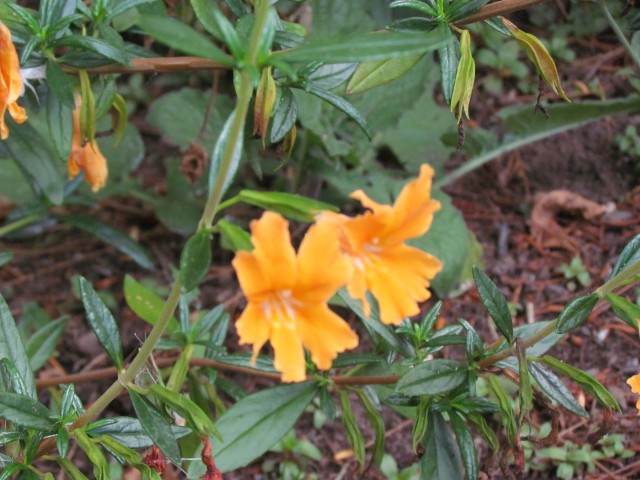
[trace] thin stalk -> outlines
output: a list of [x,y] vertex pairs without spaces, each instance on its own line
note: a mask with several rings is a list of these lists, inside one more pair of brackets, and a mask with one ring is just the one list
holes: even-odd
[[25,227],[36,222],[44,217],[46,213],[37,213],[29,215],[1,227],[0,228],[0,237],[1,237]]
[[628,266],[621,271],[615,276],[600,287],[594,292],[601,298],[612,292],[612,291],[625,283],[632,278],[640,274],[640,261],[635,262],[635,263]]
[[632,59],[636,67],[636,68],[640,70],[640,56],[633,48],[627,39],[624,33],[618,24],[613,17],[604,0],[597,0],[610,26],[629,55]]

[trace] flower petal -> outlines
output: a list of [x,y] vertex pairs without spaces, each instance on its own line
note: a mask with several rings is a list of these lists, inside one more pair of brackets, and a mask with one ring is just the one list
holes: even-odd
[[306,380],[306,365],[304,353],[301,340],[295,329],[285,322],[278,322],[278,325],[273,327],[271,335],[271,344],[274,350],[274,367],[278,370],[282,372],[282,382],[298,382]]
[[409,239],[421,236],[428,230],[432,222],[433,214],[441,208],[440,202],[431,199],[431,185],[434,172],[429,165],[423,164],[421,168],[419,178],[408,183],[399,194],[393,207],[394,214],[393,225],[388,228],[388,233],[383,240],[386,243],[399,243]]
[[255,248],[252,253],[260,264],[264,279],[264,287],[273,290],[287,290],[292,288],[296,279],[297,262],[295,252],[292,245],[288,229],[288,223],[281,215],[274,212],[266,211],[259,220],[251,221],[252,242]]
[[265,295],[271,293],[266,277],[263,271],[262,266],[256,257],[251,252],[243,251],[238,251],[232,263],[235,270],[242,290],[245,296],[251,301],[261,301]]
[[106,158],[102,155],[96,142],[88,143],[83,147],[84,153],[84,158],[83,167],[85,174],[85,180],[91,187],[93,192],[96,192],[105,186],[108,175],[108,171]]
[[236,322],[236,328],[240,339],[239,344],[249,344],[253,345],[253,355],[252,362],[254,362],[260,350],[269,338],[271,331],[271,326],[268,320],[267,320],[261,307],[257,304],[250,302]]
[[345,321],[333,312],[323,303],[307,305],[297,311],[296,327],[305,348],[310,351],[313,362],[322,370],[329,370],[338,353],[355,348],[358,344],[358,337]]
[[297,281],[294,291],[294,296],[304,302],[326,302],[340,288],[347,283],[351,272],[351,265],[347,257],[341,252],[338,238],[340,232],[339,225],[334,221],[325,219],[319,221],[309,229],[300,246],[298,254],[298,272]]
[[626,383],[630,386],[633,393],[640,394],[640,374],[639,374],[629,378]]
[[367,287],[378,301],[382,323],[398,325],[404,317],[416,315],[420,311],[418,303],[427,300],[431,294],[428,289],[429,282],[442,268],[442,264],[434,257],[418,249],[404,245],[399,245],[393,248],[389,247],[371,258],[371,262],[365,265]]

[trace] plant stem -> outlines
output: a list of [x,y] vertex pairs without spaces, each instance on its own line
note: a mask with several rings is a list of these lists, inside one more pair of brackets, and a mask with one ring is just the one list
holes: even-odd
[[604,0],[597,0],[610,26],[629,55],[633,61],[637,69],[640,70],[640,56],[633,48],[627,39],[624,33],[618,24],[613,17]]
[[598,294],[599,297],[603,297],[626,282],[640,273],[640,261],[639,261],[627,266],[604,284],[597,289],[594,293]]
[[529,8],[548,2],[549,0],[500,0],[484,6],[479,11],[456,23],[458,25],[465,25],[478,22],[497,16],[504,15],[517,11]]
[[41,219],[45,216],[45,212],[37,213],[26,216],[8,224],[0,228],[0,237],[8,234],[18,230],[36,222]]
[[[179,302],[181,289],[180,280],[176,279],[156,323],[131,364],[120,375],[118,381],[114,382],[87,410],[83,415],[76,420],[70,428],[72,430],[83,426],[102,412],[125,387],[133,381],[138,373],[146,363],[159,339],[163,334]],[[253,91],[253,84],[251,74],[245,69],[241,75],[241,85],[238,92],[238,100],[234,120],[223,156],[219,173],[201,218],[200,224],[210,227],[222,195],[222,191],[234,156],[237,140],[242,132],[249,104]],[[268,0],[262,0],[256,11],[256,20],[252,34],[247,59],[246,68],[256,67],[259,47],[268,12],[269,4]]]

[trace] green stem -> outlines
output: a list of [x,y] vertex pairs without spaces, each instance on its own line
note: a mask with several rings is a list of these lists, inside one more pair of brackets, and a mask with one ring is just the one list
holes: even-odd
[[606,4],[603,0],[597,0],[610,26],[627,52],[630,56],[636,66],[636,68],[640,70],[640,56],[633,48],[627,39],[624,33],[618,24],[613,17]]
[[622,285],[632,278],[640,274],[640,261],[639,261],[627,266],[594,292],[601,298],[610,293],[615,289]]
[[[494,364],[499,361],[514,355],[516,354],[516,346],[514,345],[507,349],[486,357],[479,361],[477,364],[480,368],[486,368]],[[537,343],[555,331],[557,320],[553,320],[547,325],[531,337],[525,340],[523,343],[524,348],[528,348]]]
[[0,237],[8,234],[18,230],[36,222],[44,217],[46,213],[37,213],[29,215],[1,227],[0,228]]
[[[253,92],[253,82],[249,69],[256,68],[261,38],[266,23],[269,10],[269,0],[262,0],[256,9],[256,20],[250,42],[245,68],[241,73],[241,78],[234,121],[230,130],[219,173],[202,215],[200,222],[200,226],[210,227],[221,199],[225,182],[230,170],[238,138],[242,133],[249,105]],[[156,344],[163,334],[179,302],[181,290],[180,280],[176,279],[156,323],[131,364],[121,374],[118,380],[105,391],[69,429],[74,430],[86,424],[102,412],[128,384],[132,383],[138,373],[146,364]]]

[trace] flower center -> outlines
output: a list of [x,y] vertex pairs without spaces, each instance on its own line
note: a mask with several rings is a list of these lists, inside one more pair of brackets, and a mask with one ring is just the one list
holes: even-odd
[[378,254],[383,251],[383,248],[379,246],[379,238],[376,237],[372,239],[370,243],[365,243],[361,252],[360,255],[354,257],[353,259],[355,267],[359,270],[364,271],[367,265],[370,265],[375,262],[378,258]]
[[295,328],[295,307],[300,306],[301,302],[294,297],[291,290],[278,290],[261,303],[261,307],[265,315],[271,324],[275,327],[283,326],[291,329]]

